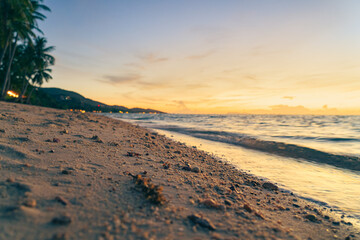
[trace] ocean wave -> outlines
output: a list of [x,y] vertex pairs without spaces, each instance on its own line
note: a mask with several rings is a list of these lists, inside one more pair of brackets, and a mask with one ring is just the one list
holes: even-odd
[[301,136],[290,136],[280,135],[272,136],[272,137],[277,138],[295,139],[306,140],[326,141],[333,142],[360,142],[360,139],[354,138],[340,138],[342,137],[334,138],[319,137]]
[[350,156],[333,154],[302,146],[274,141],[262,140],[245,134],[233,133],[222,131],[215,131],[201,130],[190,128],[185,128],[174,126],[161,126],[157,125],[151,127],[163,130],[176,132],[187,135],[208,140],[226,143],[260,151],[287,157],[302,159],[315,162],[329,164],[338,167],[358,171],[360,171],[360,158],[355,156]]
[[148,117],[141,117],[133,118],[133,120],[150,120],[154,119],[150,116]]

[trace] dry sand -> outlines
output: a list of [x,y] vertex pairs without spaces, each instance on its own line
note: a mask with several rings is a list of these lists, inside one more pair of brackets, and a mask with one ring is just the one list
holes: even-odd
[[336,218],[330,212],[280,189],[276,185],[266,182],[242,172],[208,154],[134,125],[94,114],[85,114],[17,104],[1,102],[0,111],[0,239],[203,239],[360,239],[359,232],[351,224]]

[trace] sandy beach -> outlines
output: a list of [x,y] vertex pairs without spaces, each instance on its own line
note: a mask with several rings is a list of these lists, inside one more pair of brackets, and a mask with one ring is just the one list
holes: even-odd
[[143,128],[121,121],[94,114],[65,111],[11,103],[1,102],[0,109],[0,239],[360,239],[359,229],[315,204],[301,199],[286,190],[279,189],[275,183],[270,183],[245,173],[211,155]]

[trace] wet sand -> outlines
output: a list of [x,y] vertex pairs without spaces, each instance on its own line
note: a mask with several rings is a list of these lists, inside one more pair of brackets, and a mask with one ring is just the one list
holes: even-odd
[[240,171],[208,154],[137,126],[102,116],[86,113],[79,113],[1,102],[0,109],[0,239],[360,239],[359,230],[321,207],[301,199],[288,192],[278,188],[275,183],[269,183]]

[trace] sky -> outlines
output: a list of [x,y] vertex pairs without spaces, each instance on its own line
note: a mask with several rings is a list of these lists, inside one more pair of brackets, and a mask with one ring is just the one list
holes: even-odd
[[43,87],[57,87],[78,92],[86,97],[112,105],[148,108],[174,113],[317,113],[325,114],[350,113],[360,114],[360,26],[360,1],[356,0],[246,0],[92,0],[44,0],[52,10],[40,25],[50,45],[55,46],[56,64],[53,68],[53,79]]

